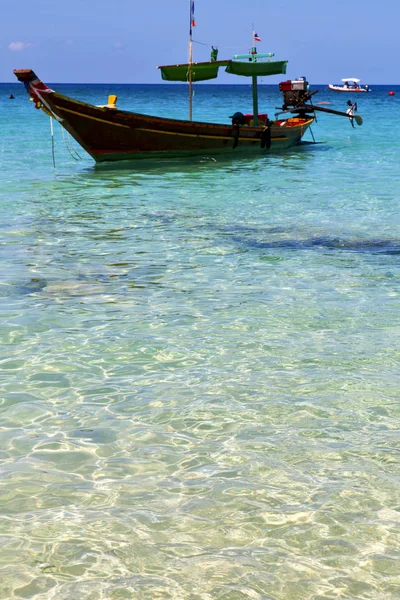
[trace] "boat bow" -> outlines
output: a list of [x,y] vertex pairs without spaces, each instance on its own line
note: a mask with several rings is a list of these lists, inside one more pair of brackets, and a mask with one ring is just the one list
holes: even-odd
[[14,70],[14,73],[19,81],[23,83],[28,93],[34,102],[36,108],[38,109],[43,108],[43,104],[49,111],[50,109],[46,100],[46,96],[50,93],[54,93],[54,91],[41,81],[31,69],[24,69],[20,70]]

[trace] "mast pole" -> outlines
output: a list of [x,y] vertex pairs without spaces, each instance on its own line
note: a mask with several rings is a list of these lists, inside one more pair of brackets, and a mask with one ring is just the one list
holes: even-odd
[[189,39],[189,62],[188,74],[189,94],[189,120],[192,121],[192,99],[193,95],[192,74],[193,50],[192,31],[192,26],[194,22],[194,0],[189,0],[190,16]]
[[193,57],[192,42],[192,38],[190,35],[189,46],[189,70],[188,75],[189,75],[188,79],[189,87],[189,120],[192,121],[192,99],[193,95],[192,74],[192,63]]
[[253,116],[254,126],[258,126],[258,89],[257,76],[253,74],[252,79],[252,85],[253,107]]
[[[258,84],[256,75],[252,75],[252,87],[253,109],[253,118],[254,126],[258,126]],[[252,41],[253,45],[251,49],[252,61],[256,63],[256,58],[257,50],[255,46],[255,36],[254,25],[252,25]]]

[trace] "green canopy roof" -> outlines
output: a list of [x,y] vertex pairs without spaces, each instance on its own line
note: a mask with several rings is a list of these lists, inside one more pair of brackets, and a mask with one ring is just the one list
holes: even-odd
[[191,67],[191,78],[192,82],[204,81],[217,78],[219,67],[226,67],[226,73],[242,76],[266,76],[278,74],[286,74],[287,61],[260,61],[250,60],[246,61],[232,60],[224,60],[226,61],[203,62],[188,64],[181,64],[161,66],[158,67],[161,71],[162,80],[188,82],[189,80],[189,71]]
[[219,67],[226,66],[228,65],[230,61],[216,61],[212,62],[204,62],[188,64],[182,64],[162,66],[156,67],[161,70],[161,75],[163,80],[189,82],[189,70],[191,67],[191,80],[194,82],[203,81],[216,78],[218,74]]
[[278,74],[285,74],[286,72],[287,61],[250,61],[246,62],[233,60],[228,62],[226,69],[226,72],[231,74],[243,76],[266,76]]

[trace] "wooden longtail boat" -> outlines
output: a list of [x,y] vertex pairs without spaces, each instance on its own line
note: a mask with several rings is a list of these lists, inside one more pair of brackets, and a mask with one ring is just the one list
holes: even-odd
[[120,110],[111,105],[99,107],[76,100],[60,94],[47,87],[35,74],[32,70],[15,70],[15,74],[19,80],[25,84],[36,106],[57,120],[88,153],[97,162],[167,157],[168,158],[207,154],[213,156],[218,154],[230,152],[260,155],[270,150],[286,148],[298,143],[313,120],[313,116],[299,117],[270,121],[268,119],[256,126],[251,126],[253,115],[233,118],[231,124],[216,124],[184,120],[176,120]]
[[[283,149],[298,144],[314,119],[316,107],[304,105],[312,96],[305,78],[280,83],[284,98],[283,111],[285,118],[270,120],[266,114],[259,114],[258,104],[257,77],[286,73],[287,60],[272,60],[273,53],[258,54],[255,43],[261,40],[253,30],[253,46],[248,54],[235,55],[232,60],[217,61],[217,49],[212,48],[210,61],[198,63],[192,61],[192,29],[195,25],[193,0],[189,0],[190,8],[189,51],[189,63],[158,67],[164,80],[171,81],[186,81],[189,85],[189,120],[181,120],[166,118],[121,110],[116,106],[116,96],[110,96],[106,106],[96,106],[67,97],[51,89],[40,80],[32,70],[14,70],[15,75],[25,86],[36,107],[41,109],[59,122],[96,162],[144,159],[175,158],[196,155],[209,156],[230,153],[260,156],[270,151]],[[252,77],[253,114],[234,113],[231,124],[201,122],[192,120],[192,87],[194,82],[214,79],[222,66],[229,74]],[[323,109],[336,114],[347,114]]]

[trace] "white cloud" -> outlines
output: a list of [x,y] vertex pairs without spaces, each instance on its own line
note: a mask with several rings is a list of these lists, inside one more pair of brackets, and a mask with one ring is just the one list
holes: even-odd
[[33,46],[33,44],[31,43],[24,42],[18,41],[14,41],[16,42],[11,42],[8,47],[10,51],[22,51]]

